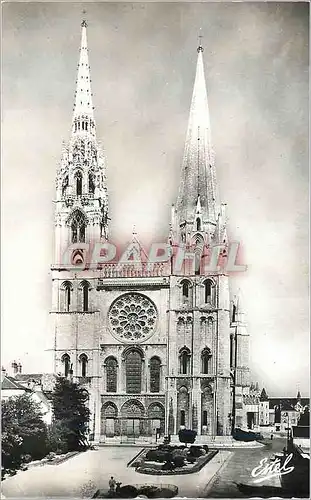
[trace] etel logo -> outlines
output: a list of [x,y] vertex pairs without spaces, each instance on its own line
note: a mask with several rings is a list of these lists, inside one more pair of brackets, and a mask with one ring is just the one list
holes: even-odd
[[294,466],[286,468],[287,464],[292,460],[293,455],[291,452],[287,457],[282,466],[279,466],[281,462],[279,458],[275,459],[274,461],[267,465],[268,458],[261,459],[259,463],[260,465],[254,468],[251,473],[252,477],[257,478],[253,483],[258,483],[270,478],[288,474],[294,470]]

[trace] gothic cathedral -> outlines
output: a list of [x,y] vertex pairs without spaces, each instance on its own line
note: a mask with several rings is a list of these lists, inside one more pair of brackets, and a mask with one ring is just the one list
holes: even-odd
[[[199,262],[206,248],[227,244],[225,205],[219,202],[214,157],[211,142],[208,104],[204,72],[202,45],[197,48],[197,65],[177,201],[173,208],[168,240],[173,252],[175,247],[193,248],[198,265],[184,266],[178,272],[171,264],[159,263],[151,267],[145,261],[138,269],[129,261],[122,266],[112,262],[81,266],[87,259],[86,245],[97,243],[105,245],[109,240],[108,193],[106,178],[106,159],[97,140],[93,106],[85,20],[83,21],[75,100],[70,138],[63,150],[56,178],[55,223],[55,254],[52,269],[52,311],[54,371],[81,383],[89,393],[89,403],[92,416],[91,433],[96,442],[150,438],[158,430],[161,434],[176,436],[180,428],[194,429],[202,441],[231,435],[233,427],[247,427],[246,401],[249,391],[248,343],[249,338],[237,300],[231,294],[228,272],[221,270],[206,273]],[[72,249],[68,263],[64,262],[63,255],[67,247]]]

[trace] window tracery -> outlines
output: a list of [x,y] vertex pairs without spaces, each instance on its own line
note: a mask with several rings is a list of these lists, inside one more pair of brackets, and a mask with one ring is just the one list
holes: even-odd
[[113,357],[109,357],[106,361],[106,388],[107,392],[111,392],[116,393],[117,391],[117,365],[118,367],[117,360]]
[[159,358],[155,356],[151,358],[150,363],[150,392],[154,393],[159,392],[160,392],[160,378],[161,362]]
[[141,393],[142,383],[142,357],[139,351],[135,349],[131,349],[133,350],[128,351],[126,355],[125,361],[126,367],[126,392],[132,394],[137,394]]
[[157,312],[154,304],[149,298],[140,294],[134,292],[125,294],[114,301],[109,310],[108,317],[111,330],[114,336],[120,340],[131,342],[141,341],[151,336],[155,329],[157,321]]
[[72,237],[71,239],[72,243],[83,242],[85,242],[86,219],[83,213],[79,210],[75,210],[72,215],[71,218],[71,225]]

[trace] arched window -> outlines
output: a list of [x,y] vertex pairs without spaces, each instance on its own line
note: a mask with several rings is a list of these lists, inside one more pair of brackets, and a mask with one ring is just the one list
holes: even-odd
[[68,354],[64,354],[61,360],[64,366],[64,375],[66,378],[69,374],[70,368],[70,356]]
[[94,176],[91,172],[88,177],[88,182],[89,192],[90,194],[94,194],[95,190]]
[[71,304],[72,292],[73,288],[71,283],[67,281],[68,282],[64,282],[62,286],[64,293],[64,310],[68,312],[71,310]]
[[72,243],[83,242],[85,242],[85,237],[86,219],[83,213],[79,210],[75,210],[71,215],[71,219]]
[[150,392],[154,393],[159,392],[160,392],[160,376],[161,362],[159,358],[157,357],[152,357],[150,361]]
[[201,231],[201,219],[198,217],[196,220],[196,229],[197,231]]
[[183,374],[188,374],[190,370],[190,351],[187,347],[183,347],[180,351],[179,353],[180,369],[180,373]]
[[117,391],[117,360],[113,357],[108,357],[106,361],[106,391],[109,392],[116,393]]
[[182,303],[187,304],[189,304],[191,300],[191,286],[189,281],[187,280],[182,280],[181,285],[181,299]]
[[202,367],[201,370],[203,374],[209,374],[211,371],[211,359],[212,357],[210,349],[206,347],[206,348],[203,349],[201,356]]
[[87,373],[87,367],[88,359],[86,355],[85,354],[81,354],[79,358],[79,359],[81,366],[81,375],[82,377],[86,377]]
[[83,281],[80,288],[82,292],[82,308],[83,312],[88,312],[89,310],[89,295],[90,285],[87,281]]
[[204,282],[204,303],[212,303],[213,299],[212,295],[213,289],[213,282],[209,279]]
[[132,350],[127,353],[126,358],[126,392],[132,394],[136,394],[141,393],[142,379],[142,357],[140,353],[136,350]]
[[189,296],[189,283],[187,281],[183,281],[182,286],[182,292],[183,298],[186,298],[186,300]]
[[80,171],[78,171],[75,176],[76,188],[76,195],[78,196],[82,195],[82,175]]

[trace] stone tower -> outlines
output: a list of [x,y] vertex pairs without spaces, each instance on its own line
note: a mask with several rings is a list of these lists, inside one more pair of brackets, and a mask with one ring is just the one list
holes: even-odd
[[[73,376],[86,383],[86,375],[91,375],[97,363],[96,356],[98,344],[96,333],[97,314],[94,305],[95,301],[94,276],[91,272],[77,272],[79,267],[87,258],[86,245],[93,242],[104,241],[108,238],[108,202],[106,180],[106,159],[97,140],[87,42],[87,25],[84,20],[81,25],[81,41],[71,131],[68,143],[63,146],[61,159],[56,178],[55,223],[55,245],[54,264],[52,268],[52,309],[51,313],[54,341],[54,372]],[[94,404],[94,395],[90,404]],[[71,249],[68,255],[67,248]]]
[[226,273],[217,271],[207,272],[205,264],[207,255],[215,245],[227,245],[225,205],[220,205],[216,178],[214,152],[212,148],[210,120],[203,62],[203,49],[201,45],[197,49],[198,54],[196,72],[183,159],[179,192],[176,204],[172,209],[172,216],[170,240],[174,250],[183,246],[186,254],[192,254],[178,274],[177,270],[171,278],[169,368],[169,396],[172,412],[177,416],[174,433],[178,432],[180,425],[196,429],[199,434],[216,435],[228,435],[231,431],[231,415],[230,326],[230,306],[229,281]]
[[[108,201],[105,170],[106,161],[97,141],[91,89],[85,22],[83,22],[75,101],[70,139],[64,148],[56,180],[55,225],[55,259],[52,267],[53,299],[52,309],[54,370],[80,382],[89,393],[92,418],[91,433],[96,441],[140,439],[154,437],[157,429],[163,434],[177,435],[181,428],[193,428],[205,442],[215,436],[229,436],[235,423],[245,425],[246,417],[243,395],[248,391],[247,336],[240,309],[230,297],[229,276],[223,268],[205,267],[214,247],[221,248],[220,258],[225,260],[228,248],[225,205],[219,203],[203,62],[203,48],[199,45],[196,73],[181,173],[181,180],[177,203],[173,206],[169,242],[172,258],[167,262],[153,264],[144,261],[138,269],[130,260],[121,265],[115,262],[93,263],[88,248],[94,243],[103,247],[108,244]],[[179,269],[175,265],[175,253],[181,250],[192,257],[184,259]],[[139,253],[146,255],[135,237],[132,243]]]

